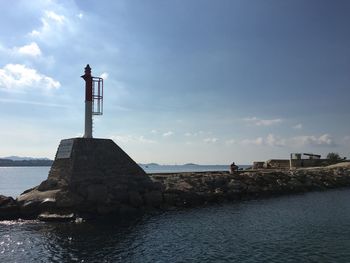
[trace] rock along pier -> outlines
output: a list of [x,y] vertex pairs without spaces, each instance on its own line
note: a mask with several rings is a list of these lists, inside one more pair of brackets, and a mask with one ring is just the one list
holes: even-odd
[[[101,170],[92,163],[84,170],[74,170],[82,163],[89,163],[91,156],[83,156],[73,162],[61,162],[53,165],[47,180],[43,181],[40,185],[26,191],[15,200],[10,197],[0,196],[0,220],[21,218],[26,219],[38,219],[46,221],[55,220],[73,220],[77,218],[91,218],[113,216],[120,218],[143,214],[152,211],[161,211],[169,209],[200,206],[209,203],[217,203],[296,193],[300,193],[312,191],[322,191],[328,189],[350,186],[350,166],[298,169],[293,171],[281,170],[245,171],[234,174],[226,172],[201,172],[189,173],[155,174],[146,175],[137,165],[133,166],[134,174],[127,172],[130,167],[124,165],[125,160],[120,163],[124,169],[125,173],[120,171],[115,164],[115,159],[99,160],[104,167],[109,162],[108,170]],[[67,171],[71,176],[70,182],[58,175],[60,169]],[[87,147],[85,143],[76,139],[77,145]],[[110,147],[119,150],[113,142],[109,141]]]

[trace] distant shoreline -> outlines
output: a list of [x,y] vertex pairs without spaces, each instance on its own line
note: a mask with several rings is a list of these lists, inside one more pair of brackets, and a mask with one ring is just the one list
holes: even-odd
[[18,160],[4,159],[0,159],[0,167],[34,167],[47,166],[51,166],[53,162],[53,160]]

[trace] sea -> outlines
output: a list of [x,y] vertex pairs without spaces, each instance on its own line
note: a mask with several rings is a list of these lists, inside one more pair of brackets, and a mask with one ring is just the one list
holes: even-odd
[[[111,219],[74,223],[51,223],[35,221],[0,221],[0,262],[148,262],[308,262],[350,262],[350,189],[344,189],[289,195],[278,197],[245,201],[206,205],[201,207],[175,210],[162,212],[137,218],[120,220]],[[49,167],[0,167],[0,194],[14,196],[19,195],[22,191],[38,184],[47,177]],[[171,168],[157,167],[158,170],[149,172],[160,172],[161,168],[165,172],[187,171],[194,170],[183,167]]]

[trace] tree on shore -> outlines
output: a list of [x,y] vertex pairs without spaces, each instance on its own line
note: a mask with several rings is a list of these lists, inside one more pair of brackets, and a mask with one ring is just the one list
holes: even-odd
[[331,152],[327,154],[327,159],[337,161],[337,160],[341,160],[342,159],[339,154],[334,152]]

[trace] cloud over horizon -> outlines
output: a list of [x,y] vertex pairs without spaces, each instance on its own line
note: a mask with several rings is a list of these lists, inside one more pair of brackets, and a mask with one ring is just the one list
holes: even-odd
[[249,123],[253,124],[257,126],[270,126],[278,124],[282,122],[282,119],[262,119],[255,117],[249,117],[242,119],[248,123]]
[[328,134],[324,134],[319,136],[311,135],[298,136],[287,138],[282,138],[273,134],[269,134],[264,138],[260,137],[253,139],[245,139],[241,140],[241,144],[246,145],[250,144],[259,146],[263,145],[268,146],[287,147],[285,146],[291,147],[314,146],[321,146],[332,147],[336,146],[334,139]]
[[207,137],[209,138],[205,138],[203,141],[206,143],[214,143],[218,142],[219,139],[215,137]]

